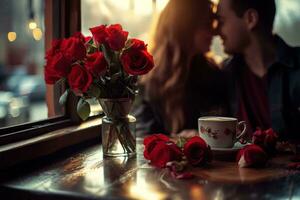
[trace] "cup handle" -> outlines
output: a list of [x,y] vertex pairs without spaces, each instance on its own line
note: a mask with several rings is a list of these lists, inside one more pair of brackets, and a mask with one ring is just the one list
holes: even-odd
[[236,141],[238,141],[245,135],[247,130],[247,126],[245,121],[240,121],[240,123],[239,121],[237,125],[239,128],[242,124],[243,125],[243,129],[241,133],[236,137]]

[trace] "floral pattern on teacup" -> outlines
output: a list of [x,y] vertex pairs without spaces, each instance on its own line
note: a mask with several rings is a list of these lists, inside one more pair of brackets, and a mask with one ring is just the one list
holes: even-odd
[[[210,137],[214,139],[218,139],[218,135],[220,135],[220,130],[216,130],[212,131],[211,128],[208,127],[206,128],[202,126],[200,128],[200,132],[203,134],[207,134],[208,136],[209,137]],[[227,128],[226,128],[223,133],[225,135],[229,135],[235,132],[233,132],[233,131]]]

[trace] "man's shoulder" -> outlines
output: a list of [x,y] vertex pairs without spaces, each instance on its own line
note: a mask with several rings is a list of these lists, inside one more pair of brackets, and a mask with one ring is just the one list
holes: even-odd
[[285,42],[282,38],[276,35],[275,37],[277,46],[277,52],[280,60],[287,64],[295,69],[299,69],[300,67],[300,47],[296,46],[291,46]]
[[292,47],[293,55],[295,59],[296,64],[295,67],[299,69],[300,69],[300,47]]

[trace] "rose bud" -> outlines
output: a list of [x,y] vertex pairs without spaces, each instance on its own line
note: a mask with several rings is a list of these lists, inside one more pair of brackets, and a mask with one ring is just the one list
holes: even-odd
[[243,167],[260,167],[265,165],[268,159],[268,157],[264,150],[259,146],[254,144],[253,144],[245,146],[243,149],[242,148],[239,152],[237,156],[237,158],[238,166],[242,168]]

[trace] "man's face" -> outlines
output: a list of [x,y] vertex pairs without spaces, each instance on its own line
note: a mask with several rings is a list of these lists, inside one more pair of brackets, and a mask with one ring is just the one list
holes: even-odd
[[218,17],[218,26],[219,34],[221,37],[223,41],[224,48],[226,53],[231,54],[238,53],[242,53],[247,45],[249,41],[249,33],[247,29],[246,23],[243,17],[238,17],[233,9],[232,10],[231,4],[231,0],[220,0],[218,7],[217,13]]

